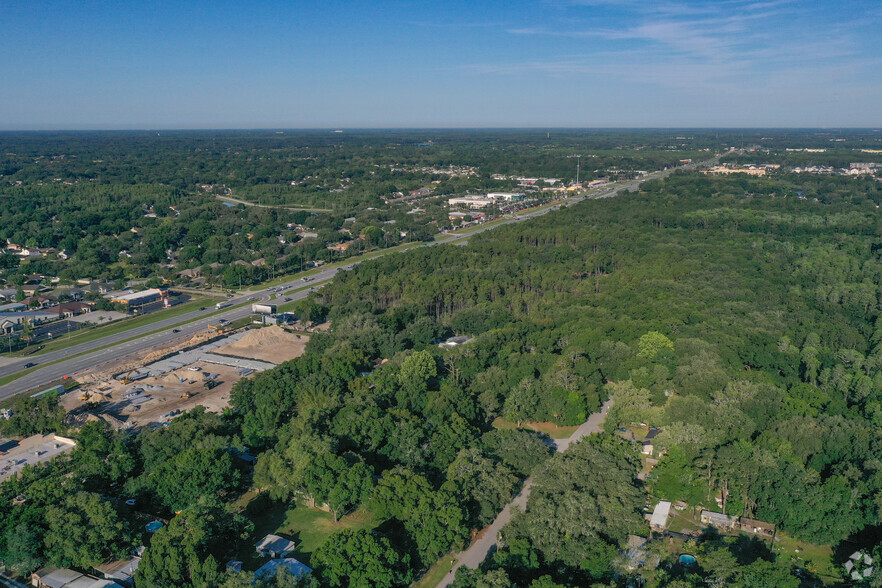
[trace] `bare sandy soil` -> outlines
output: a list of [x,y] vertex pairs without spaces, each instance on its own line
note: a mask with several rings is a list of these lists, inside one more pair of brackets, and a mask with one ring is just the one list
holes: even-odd
[[[107,421],[115,428],[138,428],[171,420],[165,415],[177,411],[186,411],[201,405],[211,412],[219,413],[229,405],[230,394],[233,384],[241,378],[234,367],[199,362],[191,366],[174,371],[159,377],[150,377],[127,384],[114,380],[84,385],[79,389],[62,397],[62,405],[77,423],[87,417],[84,411],[88,403],[98,403],[97,407],[89,412]],[[141,390],[140,397],[150,397],[145,402],[134,403],[123,397],[127,393],[133,394],[135,390]],[[220,384],[210,390],[206,388],[204,373],[217,374],[215,380]],[[199,367],[200,371],[190,370],[189,367]]]
[[266,361],[277,365],[300,356],[304,353],[309,337],[292,333],[277,326],[271,326],[249,331],[243,338],[214,351],[220,354]]

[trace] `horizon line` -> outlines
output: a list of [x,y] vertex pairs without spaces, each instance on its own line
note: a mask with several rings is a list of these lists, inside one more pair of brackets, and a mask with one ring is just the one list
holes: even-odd
[[539,126],[530,126],[362,126],[274,127],[137,127],[115,128],[111,127],[91,128],[0,128],[0,133],[61,133],[65,132],[78,133],[101,132],[285,132],[319,131],[324,132],[369,131],[491,131],[509,130],[552,131],[616,130],[639,131],[662,131],[673,130],[718,131],[777,130],[791,131],[795,130],[812,131],[868,131],[876,133],[882,132],[882,126],[718,126]]

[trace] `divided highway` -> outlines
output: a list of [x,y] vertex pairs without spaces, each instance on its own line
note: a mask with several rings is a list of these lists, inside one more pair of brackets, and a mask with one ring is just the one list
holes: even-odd
[[[217,323],[221,318],[231,321],[251,315],[250,302],[266,301],[273,292],[266,288],[226,300],[234,306],[248,302],[245,306],[214,314],[211,309],[196,311],[164,319],[159,315],[155,322],[61,350],[23,358],[0,358],[0,378],[14,374],[24,369],[25,363],[48,364],[22,376],[10,383],[0,387],[0,400],[30,390],[38,389],[67,375],[72,376],[100,365],[153,348],[158,348],[206,329],[209,323]],[[710,160],[654,173],[639,179],[615,185],[596,193],[568,200],[563,204],[570,206],[587,198],[605,198],[615,196],[624,190],[633,191],[644,181],[663,177],[678,169],[685,169],[717,163],[717,156]],[[501,226],[543,215],[558,207],[550,206],[543,209],[516,215],[510,219],[463,234],[451,234],[423,246],[432,246],[445,243],[465,244],[471,236]],[[329,282],[339,270],[327,269],[311,276],[309,285],[317,286]],[[285,296],[297,301],[309,295],[309,289],[305,288],[297,292],[284,293]],[[306,285],[301,279],[293,279],[282,286],[301,287]],[[171,328],[179,329],[179,333],[172,333]]]

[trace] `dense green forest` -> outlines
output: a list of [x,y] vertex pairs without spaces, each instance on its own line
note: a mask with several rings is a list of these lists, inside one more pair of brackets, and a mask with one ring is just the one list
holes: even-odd
[[[778,557],[761,541],[706,532],[690,544],[700,563],[687,569],[665,548],[644,568],[628,571],[618,557],[630,534],[647,535],[644,507],[660,497],[716,509],[715,496],[723,495],[728,513],[760,518],[806,544],[871,549],[882,510],[882,452],[878,432],[882,422],[882,324],[878,323],[882,290],[882,185],[877,181],[839,178],[716,178],[680,172],[617,198],[593,201],[475,236],[466,247],[437,246],[379,258],[344,272],[312,298],[334,328],[311,339],[306,355],[235,385],[230,410],[219,416],[196,410],[159,429],[132,436],[92,423],[76,433],[80,445],[69,455],[0,485],[0,554],[12,569],[26,572],[46,563],[88,568],[142,543],[144,529],[121,501],[135,497],[139,509],[171,520],[150,538],[137,578],[138,586],[240,586],[241,576],[224,577],[221,565],[254,538],[254,522],[275,505],[326,506],[335,521],[359,507],[373,514],[373,528],[335,532],[306,561],[316,572],[307,582],[330,586],[403,586],[417,578],[444,554],[463,547],[533,475],[534,487],[526,510],[502,531],[502,545],[478,571],[461,570],[455,586],[707,586],[800,586],[792,562]],[[603,432],[553,456],[547,438],[527,428],[502,428],[540,421],[563,426],[579,424],[609,396],[615,400]],[[639,448],[615,430],[634,422],[662,427],[655,443],[667,453],[643,481]],[[49,402],[28,407],[42,431],[58,424]],[[475,337],[465,345],[441,351],[437,340],[454,334]],[[231,506],[249,488],[261,491],[243,510]],[[254,467],[238,457],[246,450],[258,458]]]
[[[340,259],[370,249],[429,239],[450,225],[444,196],[516,189],[515,179],[492,179],[493,174],[555,177],[567,182],[576,176],[575,156],[584,156],[581,179],[633,177],[637,170],[656,170],[700,154],[698,144],[719,142],[709,137],[671,142],[670,133],[557,132],[553,137],[533,131],[502,131],[486,133],[440,131],[335,133],[312,131],[262,132],[0,133],[0,241],[26,247],[64,251],[60,258],[53,253],[21,262],[13,255],[0,256],[0,277],[13,286],[20,285],[26,275],[39,274],[70,280],[159,278],[179,283],[182,270],[195,270],[211,284],[230,286],[255,283],[298,270],[307,261]],[[385,204],[419,188],[431,188],[435,198],[420,202],[417,214],[411,213],[415,204],[401,201]],[[346,253],[329,250],[328,246],[352,240]],[[225,204],[218,197],[234,198]]]

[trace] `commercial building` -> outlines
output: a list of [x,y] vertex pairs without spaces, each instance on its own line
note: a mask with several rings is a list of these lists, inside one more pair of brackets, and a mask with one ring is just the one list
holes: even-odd
[[473,209],[478,209],[493,205],[496,201],[491,198],[484,198],[477,196],[468,196],[464,197],[451,198],[447,201],[450,206],[464,206]]
[[114,296],[110,298],[111,302],[121,304],[130,307],[140,306],[163,299],[166,293],[164,290],[154,288],[142,291],[119,295]]
[[72,570],[63,568],[43,568],[32,574],[31,579],[31,584],[37,588],[125,588],[119,584],[110,580],[98,578]]
[[52,434],[47,435],[35,435],[25,439],[15,446],[0,455],[0,482],[15,475],[28,465],[33,465],[50,460],[55,457],[73,449],[77,445],[74,440]]
[[493,200],[498,200],[514,202],[523,200],[527,196],[523,193],[505,193],[502,192],[498,193],[487,193],[486,198]]
[[20,311],[16,312],[0,312],[0,333],[5,334],[11,333],[19,328],[24,321],[28,321],[30,325],[37,325],[53,321],[58,319],[58,315],[45,311]]

